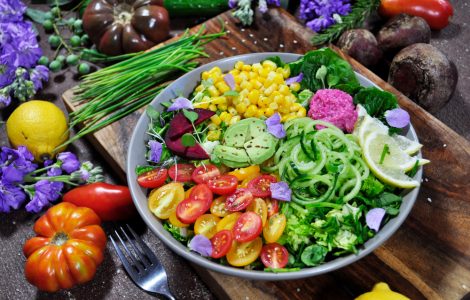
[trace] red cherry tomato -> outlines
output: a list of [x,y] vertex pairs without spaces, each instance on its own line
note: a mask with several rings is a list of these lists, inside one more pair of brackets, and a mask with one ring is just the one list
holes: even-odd
[[287,265],[289,256],[287,249],[283,246],[277,243],[271,243],[263,246],[260,257],[264,265],[268,268],[272,268],[276,269],[279,268],[283,268]]
[[233,229],[234,239],[238,242],[248,242],[253,240],[259,236],[262,231],[262,220],[260,216],[256,213],[249,211],[251,212],[246,212],[241,215],[236,222]]
[[254,199],[252,194],[248,189],[242,188],[238,188],[235,192],[229,195],[228,196],[226,200],[225,205],[227,210],[233,212],[242,210],[246,208],[253,200]]
[[231,248],[233,239],[231,231],[227,230],[222,230],[214,235],[211,239],[212,247],[213,245],[213,250],[211,256],[213,258],[220,258],[226,255],[230,249]]
[[215,177],[220,175],[220,171],[219,170],[216,166],[209,164],[205,165],[203,165],[198,167],[193,171],[192,176],[192,180],[198,184],[202,183],[206,183],[211,179]]
[[191,176],[193,172],[195,169],[194,165],[190,164],[175,164],[170,167],[168,172],[170,177],[173,181],[183,182],[187,182],[191,180]]
[[279,211],[279,205],[277,200],[273,199],[266,199],[265,201],[267,206],[268,218],[270,217]]
[[270,197],[271,195],[270,184],[273,183],[277,182],[277,178],[271,175],[262,175],[255,178],[249,182],[247,187],[255,197]]
[[208,185],[212,192],[219,195],[223,195],[232,194],[236,190],[238,182],[237,177],[236,177],[232,175],[223,175],[212,178],[208,181]]
[[152,170],[151,170],[142,174],[138,176],[137,181],[140,186],[146,188],[157,188],[163,185],[167,179],[168,173],[167,169],[161,168],[157,168]]
[[198,217],[204,214],[210,207],[214,196],[206,184],[201,184],[194,187],[191,192],[189,198],[184,200],[178,204],[176,211],[176,215],[179,220],[183,223],[188,224],[194,223]]

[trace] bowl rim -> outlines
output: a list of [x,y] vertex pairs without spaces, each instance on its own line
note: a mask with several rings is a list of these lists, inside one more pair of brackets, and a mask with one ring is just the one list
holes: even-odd
[[[163,227],[160,220],[151,214],[148,216],[149,211],[147,205],[140,205],[138,191],[146,190],[138,186],[134,170],[136,165],[132,163],[136,154],[137,142],[141,140],[138,135],[143,134],[138,129],[143,127],[147,129],[148,121],[145,113],[143,113],[134,127],[129,145],[126,165],[127,173],[127,179],[133,201],[141,217],[154,234],[176,253],[189,261],[207,269],[228,275],[254,280],[267,280],[271,281],[282,280],[292,280],[315,276],[336,270],[349,265],[365,257],[388,240],[394,234],[407,218],[415,203],[420,189],[420,185],[406,193],[407,201],[402,201],[399,214],[388,222],[375,236],[362,245],[357,254],[348,254],[314,267],[303,268],[298,271],[278,273],[254,270],[247,270],[217,263],[209,260],[191,251],[184,245],[175,239]],[[164,99],[166,92],[173,90],[173,86],[180,82],[184,82],[196,73],[200,73],[220,64],[258,58],[258,62],[270,56],[279,56],[284,60],[295,60],[304,55],[299,54],[279,52],[260,52],[227,57],[205,64],[183,75],[171,83],[148,104],[155,107],[158,102],[168,101],[168,97]],[[375,83],[359,73],[355,72],[356,77],[360,80],[380,89]],[[417,134],[410,123],[408,134],[413,140],[418,141]],[[420,167],[414,178],[419,181],[422,179],[422,167]],[[421,157],[421,152],[416,156]],[[148,200],[145,196],[144,203]]]

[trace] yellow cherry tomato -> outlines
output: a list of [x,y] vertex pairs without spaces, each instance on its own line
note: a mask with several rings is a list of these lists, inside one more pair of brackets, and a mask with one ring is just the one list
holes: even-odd
[[168,219],[172,213],[176,210],[177,205],[183,200],[185,196],[184,191],[183,184],[178,182],[172,182],[152,191],[149,196],[148,201],[148,206],[150,210],[156,216],[161,219]]
[[282,214],[276,213],[269,218],[267,223],[265,227],[264,225],[263,232],[263,236],[267,244],[268,243],[273,243],[277,241],[281,236],[286,226],[286,218],[284,214]]
[[247,187],[248,183],[253,179],[257,177],[263,175],[260,173],[252,173],[244,179],[239,185],[241,187]]
[[232,230],[235,224],[238,219],[242,214],[241,212],[236,212],[228,215],[221,220],[219,221],[221,222],[217,223],[216,230],[218,232],[224,230]]
[[225,196],[223,196],[216,198],[212,203],[210,208],[210,212],[214,215],[220,217],[224,217],[228,215],[230,213],[226,208],[225,204],[226,198]]
[[237,242],[233,242],[232,246],[226,256],[228,263],[233,266],[240,267],[248,265],[255,261],[259,256],[261,252],[263,243],[261,238],[258,237],[253,240],[248,242],[241,243]]
[[197,218],[194,227],[195,234],[201,234],[208,238],[209,239],[211,238],[215,235],[216,231],[216,226],[217,224],[220,220],[220,218],[214,215],[210,214],[204,214]]
[[262,221],[262,226],[264,227],[266,223],[267,219],[267,214],[268,214],[267,210],[267,206],[265,201],[261,198],[255,198],[246,209],[246,211],[250,211],[254,212],[260,216]]
[[174,226],[182,228],[183,227],[187,227],[191,224],[186,224],[181,222],[176,216],[176,211],[175,211],[170,215],[169,219],[170,223]]
[[235,169],[234,171],[228,173],[231,175],[233,175],[237,177],[238,181],[242,181],[252,174],[256,173],[257,175],[260,171],[260,167],[258,165],[254,165],[244,168]]

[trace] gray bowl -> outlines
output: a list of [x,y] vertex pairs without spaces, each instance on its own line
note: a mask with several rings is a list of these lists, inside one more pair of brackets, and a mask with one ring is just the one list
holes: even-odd
[[[144,113],[140,118],[134,130],[130,143],[127,161],[127,174],[128,184],[137,210],[151,230],[169,247],[178,254],[196,264],[211,270],[229,275],[242,277],[247,279],[260,280],[286,280],[303,278],[318,275],[332,271],[348,265],[364,257],[381,245],[400,227],[410,212],[417,198],[419,188],[412,189],[404,196],[399,215],[391,220],[371,239],[365,243],[358,253],[340,257],[315,267],[306,268],[296,272],[278,273],[270,273],[262,271],[247,270],[223,265],[211,261],[195,253],[189,251],[187,247],[176,240],[163,227],[160,220],[155,217],[147,207],[147,190],[139,186],[136,181],[137,177],[134,170],[136,166],[146,164],[145,157],[147,137],[146,132],[149,120]],[[261,61],[267,57],[277,55],[285,62],[290,62],[298,59],[301,55],[285,53],[254,53],[221,59],[202,66],[186,74],[175,81],[159,94],[151,103],[157,110],[161,110],[159,103],[175,98],[178,94],[188,95],[193,91],[200,79],[200,74],[204,71],[210,70],[213,66],[219,66],[224,72],[232,69],[235,63],[240,60],[246,63],[251,64]],[[362,85],[368,87],[377,85],[356,72],[358,79]],[[413,140],[418,140],[415,131],[411,125],[406,136]],[[414,178],[420,181],[422,177],[422,169],[421,167]]]

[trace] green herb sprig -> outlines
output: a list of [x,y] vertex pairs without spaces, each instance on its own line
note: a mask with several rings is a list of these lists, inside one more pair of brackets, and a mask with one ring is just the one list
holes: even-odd
[[70,128],[80,124],[84,126],[76,134],[59,147],[69,144],[88,134],[96,131],[130,114],[151,102],[167,85],[167,82],[174,79],[179,75],[195,68],[198,63],[194,59],[208,56],[204,51],[203,45],[225,34],[224,30],[213,34],[204,34],[205,26],[196,33],[191,35],[187,31],[181,38],[176,41],[150,51],[142,53],[83,77],[83,82],[74,91],[73,103],[83,104],[79,109],[71,113],[69,122]]
[[314,46],[316,46],[331,42],[337,39],[344,31],[361,26],[367,17],[373,12],[377,10],[381,0],[357,0],[352,6],[351,12],[347,15],[341,17],[341,21],[331,26],[319,34],[314,36],[311,41]]

